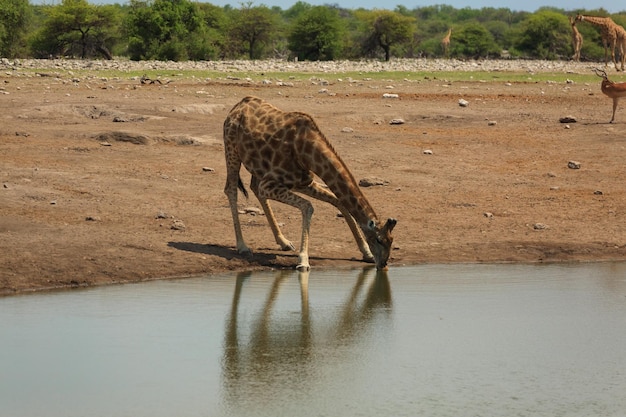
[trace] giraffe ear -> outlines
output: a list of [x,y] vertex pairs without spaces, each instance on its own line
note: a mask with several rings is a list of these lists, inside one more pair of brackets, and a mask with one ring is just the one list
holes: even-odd
[[384,227],[388,231],[386,232],[391,233],[397,223],[397,220],[394,218],[388,218]]

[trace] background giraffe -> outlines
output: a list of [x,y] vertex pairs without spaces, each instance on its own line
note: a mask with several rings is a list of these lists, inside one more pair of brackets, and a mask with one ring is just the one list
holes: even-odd
[[572,30],[572,40],[574,51],[573,60],[577,62],[580,60],[580,52],[582,47],[583,41],[583,37],[578,30],[576,26],[576,21],[574,17],[569,16],[569,19]]
[[615,66],[616,70],[619,70],[615,57],[615,48],[617,41],[617,33],[616,28],[618,25],[609,17],[604,17],[590,16],[578,14],[575,19],[575,22],[585,21],[597,26],[600,27],[602,40],[605,50],[605,66],[608,66],[608,51],[610,48],[611,58]]
[[616,48],[619,52],[620,56],[621,71],[624,71],[624,67],[626,51],[626,30],[620,25],[616,24],[615,28],[616,32]]
[[447,33],[443,39],[442,38],[441,44],[444,56],[447,57],[449,52],[450,41],[451,37],[452,29],[450,27]]
[[[351,230],[365,261],[374,262],[379,270],[386,269],[393,239],[391,233],[397,222],[391,218],[381,223],[349,170],[309,115],[298,112],[284,112],[259,98],[247,96],[229,112],[224,123],[224,139],[227,173],[227,179],[224,191],[228,198],[234,223],[238,252],[251,253],[243,239],[238,214],[237,202],[238,188],[247,195],[239,174],[242,163],[252,176],[250,187],[259,200],[277,242],[283,250],[294,250],[294,245],[284,237],[277,224],[268,200],[272,199],[300,209],[302,213],[302,237],[297,270],[309,270],[308,242],[313,205],[300,194],[332,204],[340,211]],[[330,191],[324,188],[313,179],[316,174],[328,187]]]

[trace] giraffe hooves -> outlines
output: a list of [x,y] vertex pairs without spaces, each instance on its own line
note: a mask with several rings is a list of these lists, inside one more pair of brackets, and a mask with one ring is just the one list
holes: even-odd
[[362,259],[364,261],[362,262],[371,263],[375,263],[375,259],[374,259],[373,255],[369,254],[370,255],[364,255]]
[[242,246],[238,246],[237,251],[238,253],[242,255],[251,256],[252,254],[252,252],[250,248],[244,245]]
[[310,265],[301,263],[296,266],[296,270],[301,271],[299,272],[309,271],[310,269]]
[[286,241],[284,243],[280,243],[281,249],[284,251],[295,251],[296,249],[292,242]]

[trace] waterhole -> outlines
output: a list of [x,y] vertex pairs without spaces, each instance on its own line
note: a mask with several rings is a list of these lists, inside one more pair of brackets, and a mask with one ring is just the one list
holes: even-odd
[[372,270],[312,271],[308,274],[286,271],[213,276],[4,298],[0,299],[0,416],[90,417],[95,416],[378,416],[622,416],[626,407],[626,263],[561,265],[429,265],[413,267],[393,267],[384,275]]

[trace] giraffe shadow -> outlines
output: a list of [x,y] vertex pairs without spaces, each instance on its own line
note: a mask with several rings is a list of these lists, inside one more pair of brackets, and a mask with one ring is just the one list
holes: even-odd
[[227,260],[240,259],[247,260],[253,263],[264,266],[277,266],[277,254],[260,252],[255,252],[252,254],[241,254],[234,248],[221,245],[205,244],[190,242],[168,242],[168,246],[179,250],[184,251],[208,255],[220,257]]
[[[278,268],[293,267],[297,262],[298,258],[298,254],[294,252],[275,251],[268,248],[261,248],[251,254],[240,254],[235,248],[227,246],[210,244],[203,244],[192,242],[178,242],[170,241],[168,246],[178,250],[220,257],[229,261],[234,259],[245,260],[255,265],[266,267]],[[311,256],[309,260],[343,261],[347,261],[348,259],[337,257],[321,257]],[[355,259],[349,259],[350,261],[359,261]]]
[[615,125],[618,123],[614,122],[613,123],[606,121],[596,121],[594,122],[587,122],[579,123],[584,126],[605,125]]

